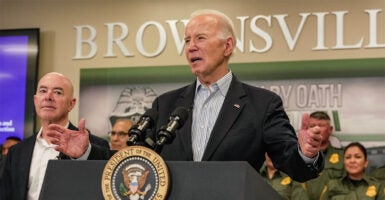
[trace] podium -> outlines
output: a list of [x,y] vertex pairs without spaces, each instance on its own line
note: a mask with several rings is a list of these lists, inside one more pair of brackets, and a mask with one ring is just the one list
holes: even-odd
[[[166,161],[170,176],[170,186],[167,200],[234,200],[267,199],[271,200],[278,199],[282,199],[276,191],[264,180],[259,175],[247,162],[235,161],[221,162],[217,161],[201,162],[173,161]],[[50,160],[48,164],[39,200],[69,200],[104,200],[101,187],[102,174],[107,160],[101,160],[75,161],[71,160]]]

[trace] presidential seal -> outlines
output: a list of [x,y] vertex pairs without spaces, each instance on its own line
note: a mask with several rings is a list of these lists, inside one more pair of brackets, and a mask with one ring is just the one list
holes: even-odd
[[166,199],[169,186],[169,174],[167,166],[162,158],[154,151],[148,148],[141,146],[129,146],[115,153],[108,161],[104,169],[102,177],[102,190],[104,199],[113,200],[161,200]]

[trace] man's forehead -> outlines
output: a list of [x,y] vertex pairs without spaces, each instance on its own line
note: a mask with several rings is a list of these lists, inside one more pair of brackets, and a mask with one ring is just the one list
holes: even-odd
[[310,118],[309,121],[309,123],[313,124],[317,123],[315,124],[328,124],[331,122],[329,120],[325,119]]
[[39,81],[38,86],[39,89],[48,89],[63,90],[67,90],[71,91],[72,89],[72,85],[70,81],[66,78],[62,76],[54,74],[49,74],[45,76]]
[[[185,39],[190,39],[191,37],[204,36],[208,36],[214,34],[215,34],[216,30],[215,30],[213,25],[206,24],[202,24],[197,27],[186,29],[185,34]],[[199,28],[199,27],[203,27],[204,28]]]
[[47,83],[51,84],[56,83],[54,84],[67,85],[71,85],[71,83],[69,79],[64,76],[60,74],[54,73],[49,73],[42,77],[39,83],[43,83],[47,84]]
[[321,119],[310,117],[309,119],[313,121],[330,121],[326,119]]
[[64,90],[63,86],[50,86],[42,84],[43,85],[39,85],[38,88],[41,89],[49,89],[60,90]]

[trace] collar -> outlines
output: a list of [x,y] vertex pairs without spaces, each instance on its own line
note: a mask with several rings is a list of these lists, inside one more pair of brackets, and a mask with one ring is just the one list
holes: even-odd
[[[41,145],[45,147],[54,147],[57,145],[52,144],[48,144],[48,142],[41,136],[43,128],[41,127],[36,137],[36,142],[37,142]],[[69,126],[69,120],[66,125],[64,127],[68,128]]]
[[347,176],[349,175],[345,175],[342,179],[349,182],[353,182],[354,181],[364,183],[368,185],[371,185],[369,184],[373,181],[370,180],[370,177],[365,174],[364,174],[361,180],[355,181],[357,180],[352,180]]
[[[219,90],[223,96],[227,96],[226,95],[229,89],[231,81],[232,81],[233,75],[231,71],[231,69],[229,72],[215,83],[210,85],[208,88],[211,91],[215,91],[215,87],[218,87]],[[200,87],[205,87],[199,80],[197,77],[197,81],[195,93],[196,93],[202,88]]]

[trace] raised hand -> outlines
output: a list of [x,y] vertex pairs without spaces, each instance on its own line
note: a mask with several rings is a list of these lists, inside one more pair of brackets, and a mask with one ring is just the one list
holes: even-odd
[[70,130],[62,126],[55,124],[51,124],[48,126],[47,135],[51,139],[49,139],[52,144],[56,144],[55,150],[59,151],[68,156],[72,158],[78,158],[84,154],[90,144],[89,139],[89,134],[85,127],[85,119],[81,119],[78,126],[79,131]]
[[303,155],[309,158],[314,158],[318,153],[321,149],[322,136],[320,133],[320,127],[316,126],[311,128],[309,126],[309,121],[310,117],[308,113],[304,113],[302,117],[302,123],[301,128],[298,134],[298,138],[300,149]]

